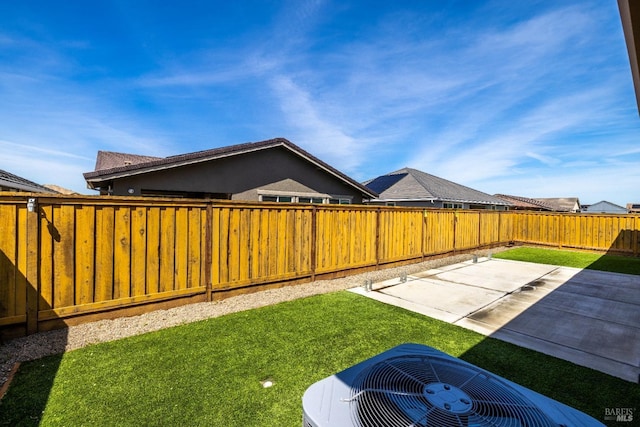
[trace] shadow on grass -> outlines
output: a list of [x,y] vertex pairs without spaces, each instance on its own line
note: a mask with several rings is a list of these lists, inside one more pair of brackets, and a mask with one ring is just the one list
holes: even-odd
[[[464,353],[460,358],[484,369],[574,408],[591,416],[595,419],[608,425],[610,421],[606,419],[608,410],[619,408],[637,408],[637,403],[640,399],[640,387],[630,382],[610,376],[604,373],[583,367],[570,362],[489,337]],[[555,360],[550,364],[550,358]]]
[[2,413],[0,417],[0,425],[15,426],[38,426],[41,420],[61,362],[63,355],[55,355],[34,361],[25,363],[20,366],[19,374],[11,384],[11,399],[4,399],[0,404],[0,409]]
[[[12,370],[24,350],[22,342],[25,336],[39,331],[38,314],[44,311],[51,311],[51,304],[40,296],[37,284],[31,282],[23,273],[24,265],[16,261],[21,255],[18,250],[5,253],[0,247],[0,320],[5,321],[0,328],[0,364],[5,374]],[[7,392],[20,398],[0,400],[0,425],[23,426],[38,425],[41,419],[63,356],[59,355],[21,364],[13,380],[8,386]],[[56,340],[55,347],[60,351],[64,351],[67,339],[67,328],[55,330]],[[62,239],[57,229],[42,213],[42,217],[47,221],[46,232],[50,234],[53,247]],[[36,344],[51,348],[54,344],[46,342],[48,337],[44,336]],[[56,318],[50,316],[48,320],[55,322]],[[37,276],[41,276],[42,272],[38,271]]]

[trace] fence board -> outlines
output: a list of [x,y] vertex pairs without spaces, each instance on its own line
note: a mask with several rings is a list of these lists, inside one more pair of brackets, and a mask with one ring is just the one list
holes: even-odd
[[160,211],[160,263],[159,286],[159,292],[166,292],[174,289],[175,277],[175,209],[170,207],[163,207]]
[[160,292],[160,237],[161,233],[160,222],[160,207],[150,207],[146,214],[147,218],[146,227],[146,270],[145,274],[146,278],[146,294],[155,294]]
[[53,307],[53,245],[55,232],[51,222],[53,207],[50,205],[41,207],[41,223],[40,227],[41,231],[40,236],[41,240],[40,247],[40,287],[39,310],[45,310]]
[[17,315],[16,310],[18,305],[22,305],[17,302],[19,298],[17,288],[18,284],[16,279],[18,270],[17,267],[17,252],[16,254],[18,232],[17,227],[17,206],[5,205],[0,205],[0,238],[0,318],[12,318]]
[[18,221],[17,221],[14,240],[17,240],[16,267],[17,269],[15,277],[15,300],[13,308],[13,316],[18,316],[22,317],[27,311],[27,291],[28,285],[27,278],[28,274],[27,269],[28,255],[27,224],[27,209],[23,206],[19,206],[17,210]]
[[175,235],[175,265],[174,278],[175,276],[174,287],[175,290],[183,290],[187,288],[188,270],[189,224],[188,211],[188,207],[181,207],[176,210]]
[[261,234],[261,222],[262,210],[252,209],[250,213],[249,225],[252,231],[253,240],[249,250],[249,255],[250,261],[248,266],[249,272],[249,277],[253,279],[255,277],[260,277],[262,273],[261,268],[262,249]]
[[285,275],[287,270],[287,253],[288,249],[287,242],[287,236],[290,232],[287,219],[286,211],[278,208],[277,213],[278,221],[277,219],[276,233],[277,237],[276,244],[277,259],[276,268],[276,277],[281,277]]
[[94,301],[97,302],[109,300],[113,298],[114,264],[113,256],[114,252],[114,234],[115,232],[114,211],[113,207],[102,206],[97,208],[96,215],[96,237],[95,280]]
[[132,272],[131,269],[131,236],[130,213],[130,207],[126,206],[118,206],[115,211],[114,222],[115,220],[114,253],[114,273],[113,296],[114,299],[126,298],[131,296],[130,289],[130,284]]
[[76,304],[86,304],[94,302],[94,286],[95,268],[94,270],[96,249],[95,244],[95,207],[91,206],[80,206],[76,211],[76,248],[75,281],[75,298]]
[[75,280],[74,273],[75,258],[74,247],[74,240],[75,210],[73,206],[61,205],[63,206],[54,206],[52,221],[53,221],[53,226],[58,237],[54,239],[53,246],[53,271],[54,275],[53,282],[53,307],[56,308],[70,306],[74,305],[74,284]]
[[146,294],[147,270],[147,254],[148,250],[147,243],[148,234],[147,229],[147,209],[143,207],[134,207],[131,212],[131,290],[132,296],[138,296]]
[[189,216],[188,221],[189,223],[187,257],[187,277],[186,288],[195,288],[202,285],[202,266],[204,263],[204,236],[207,234],[202,221],[206,214],[206,210],[192,207],[189,211]]

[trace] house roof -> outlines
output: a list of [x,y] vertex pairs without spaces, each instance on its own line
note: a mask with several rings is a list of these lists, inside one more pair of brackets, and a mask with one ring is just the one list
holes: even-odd
[[43,186],[58,193],[65,195],[73,195],[80,194],[72,190],[54,184],[43,184]]
[[633,0],[618,0],[618,5],[622,23],[623,30],[626,42],[631,69],[631,73],[634,85],[638,107],[640,112],[640,2]]
[[162,159],[161,157],[147,156],[131,154],[106,151],[98,151],[95,168],[95,171],[107,170],[125,166],[133,165]]
[[571,212],[577,209],[579,210],[581,206],[578,197],[569,197],[565,198],[536,198],[535,200],[542,202],[552,207],[553,211],[566,212]]
[[433,201],[456,202],[499,205],[510,205],[510,203],[499,198],[447,180],[412,168],[404,168],[397,171],[375,178],[364,183],[370,189],[380,194],[377,200],[398,201]]
[[590,205],[582,212],[597,213],[618,213],[627,212],[627,208],[626,208],[604,200]]
[[162,157],[143,156],[109,152],[99,152],[95,171],[82,174],[90,188],[95,188],[107,181],[162,170],[234,156],[278,147],[282,147],[301,157],[321,169],[360,191],[370,198],[377,197],[376,193],[284,138],[276,138],[258,142],[252,142],[160,158]]
[[551,211],[555,209],[550,205],[542,201],[534,199],[524,197],[509,195],[500,194],[496,194],[495,196],[509,202],[517,208],[524,209],[542,209]]
[[14,189],[21,191],[32,192],[41,192],[52,193],[57,194],[58,192],[54,190],[39,184],[6,171],[0,169],[0,187],[6,187]]

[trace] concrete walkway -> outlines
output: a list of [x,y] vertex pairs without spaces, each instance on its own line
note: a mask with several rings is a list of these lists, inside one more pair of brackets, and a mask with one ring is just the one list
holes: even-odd
[[493,337],[598,370],[635,383],[640,382],[640,276],[629,275],[521,262],[482,258],[476,263],[469,261],[408,276],[405,281],[396,279],[374,284],[373,290],[368,292],[362,287],[351,290],[382,302],[395,305]]

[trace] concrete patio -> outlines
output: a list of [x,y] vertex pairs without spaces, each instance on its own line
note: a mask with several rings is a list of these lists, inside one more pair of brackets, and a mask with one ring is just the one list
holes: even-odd
[[431,270],[401,278],[373,284],[371,292],[359,286],[351,291],[388,304],[392,304],[496,338],[579,364],[636,383],[640,382],[640,276],[629,275],[496,259],[481,258],[476,262],[470,261]]

